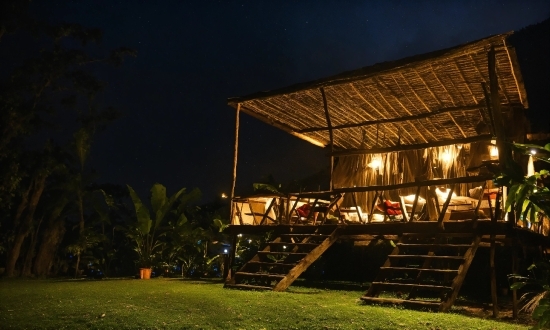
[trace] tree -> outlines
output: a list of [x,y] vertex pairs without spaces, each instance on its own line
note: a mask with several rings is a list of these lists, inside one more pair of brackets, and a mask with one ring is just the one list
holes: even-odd
[[[26,239],[31,236],[23,267],[28,274],[36,246],[47,251],[54,250],[64,232],[63,222],[51,217],[61,215],[64,208],[71,203],[49,201],[61,207],[61,211],[47,207],[40,207],[40,200],[50,186],[56,186],[52,175],[61,168],[67,167],[69,159],[60,153],[52,153],[60,147],[49,141],[42,141],[44,136],[49,137],[57,125],[59,116],[71,114],[76,120],[64,127],[65,132],[77,130],[77,150],[81,161],[80,180],[84,171],[84,161],[89,149],[91,138],[96,131],[115,117],[112,107],[100,110],[95,101],[95,96],[105,87],[91,72],[100,63],[120,65],[125,55],[136,55],[133,51],[123,48],[112,51],[109,55],[102,57],[90,57],[82,46],[100,41],[101,33],[98,29],[88,29],[76,24],[51,25],[36,21],[26,15],[27,1],[10,1],[2,3],[0,14],[0,38],[6,33],[11,33],[23,29],[39,37],[41,41],[21,39],[30,43],[34,42],[42,48],[19,67],[12,68],[6,60],[1,64],[8,67],[2,71],[11,73],[4,81],[0,81],[0,121],[2,125],[0,132],[0,208],[5,211],[0,215],[0,225],[5,233],[2,239],[7,248],[6,265],[6,275],[13,276]],[[75,196],[79,207],[79,233],[84,231],[84,189],[80,189]],[[52,254],[38,251],[41,266],[35,267],[42,275]],[[80,43],[80,47],[71,46],[75,41]],[[64,198],[61,194],[47,194]],[[39,235],[42,229],[48,235]],[[37,145],[46,145],[41,150]],[[61,145],[70,143],[62,140]]]

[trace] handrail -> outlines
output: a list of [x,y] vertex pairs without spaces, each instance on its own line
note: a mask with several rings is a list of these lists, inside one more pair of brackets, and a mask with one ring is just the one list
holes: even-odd
[[468,183],[479,182],[491,180],[495,177],[491,174],[492,175],[483,175],[462,177],[445,179],[436,179],[413,182],[409,182],[405,183],[388,185],[382,185],[362,186],[356,187],[334,188],[333,191],[335,193],[350,192],[360,192],[381,191],[402,189],[406,188],[427,186],[452,184],[461,183]]

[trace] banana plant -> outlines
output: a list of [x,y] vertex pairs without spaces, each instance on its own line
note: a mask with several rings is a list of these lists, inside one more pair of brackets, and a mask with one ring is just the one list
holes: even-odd
[[144,268],[148,268],[152,267],[156,256],[161,253],[165,243],[160,239],[166,234],[161,228],[161,224],[169,217],[177,218],[177,224],[181,225],[187,222],[187,218],[183,212],[174,207],[175,203],[185,191],[185,187],[181,189],[172,196],[168,198],[166,194],[166,187],[156,182],[151,189],[151,213],[147,206],[143,203],[133,188],[127,185],[135,209],[136,217],[136,221],[130,227],[127,232],[127,237],[131,239],[134,244],[134,249],[137,253],[139,257],[139,265]]
[[[520,218],[527,222],[534,223],[538,221],[538,217],[542,212],[546,215],[550,215],[550,189],[539,184],[542,178],[546,177],[550,172],[544,169],[529,176],[524,176],[522,167],[514,161],[503,168],[497,176],[496,174],[495,183],[499,186],[505,186],[509,188],[505,208],[506,212],[515,212],[516,218]],[[550,162],[550,143],[544,146],[540,146],[532,144],[522,144],[516,143],[512,145],[516,151],[520,153],[531,155],[534,159],[546,162]]]

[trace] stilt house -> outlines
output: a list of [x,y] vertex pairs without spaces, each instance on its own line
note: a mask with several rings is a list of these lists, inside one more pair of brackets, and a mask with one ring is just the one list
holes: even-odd
[[[238,138],[239,116],[242,112],[327,150],[331,172],[330,190],[326,191],[298,192],[284,195],[232,196],[231,224],[228,231],[233,237],[233,248],[229,260],[233,264],[237,235],[274,232],[274,238],[240,269],[230,271],[226,278],[226,287],[283,291],[337,240],[369,241],[378,238],[393,239],[397,244],[363,298],[365,302],[390,303],[426,307],[442,311],[448,310],[455,300],[478,247],[487,245],[494,249],[495,242],[506,244],[539,244],[544,236],[540,228],[521,228],[501,211],[506,192],[492,184],[493,175],[484,169],[512,156],[505,142],[522,142],[528,125],[524,113],[528,106],[527,97],[514,48],[507,44],[508,32],[459,46],[390,62],[385,62],[323,79],[241,97],[230,98],[227,103],[237,111],[236,134]],[[402,298],[384,298],[382,293],[393,290],[404,292]],[[236,174],[238,142],[236,137],[234,174]],[[421,299],[425,295],[432,298],[434,291],[439,299]]]

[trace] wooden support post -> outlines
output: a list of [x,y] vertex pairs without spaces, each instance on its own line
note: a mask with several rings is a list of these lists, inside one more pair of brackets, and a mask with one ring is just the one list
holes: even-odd
[[[512,246],[512,272],[513,274],[517,274],[518,263],[517,248],[515,242]],[[513,313],[513,319],[517,319],[518,315],[518,306],[517,293],[517,289],[513,289],[515,290],[512,290]]]
[[238,103],[236,113],[235,137],[234,149],[233,170],[232,186],[230,196],[230,223],[232,223],[234,214],[234,203],[233,203],[237,172],[238,147],[239,124],[240,111],[241,107],[241,103]]
[[332,155],[334,149],[333,132],[330,115],[329,112],[325,93],[324,88],[321,87],[320,90],[322,97],[324,110],[326,119],[330,142],[330,154],[331,152],[330,159],[330,186],[329,190],[333,190],[333,181],[334,159],[334,155]]
[[224,282],[227,284],[234,282],[234,275],[233,268],[235,260],[236,254],[236,248],[238,236],[235,232],[232,235],[232,239],[231,248],[229,252],[227,257],[229,259],[227,263],[228,265],[227,270],[224,270]]
[[491,283],[491,293],[493,309],[493,317],[496,318],[498,317],[498,312],[497,289],[496,277],[495,258],[495,251],[496,247],[495,240],[495,235],[491,234],[490,257],[490,261]]
[[492,46],[488,54],[489,87],[490,95],[490,105],[489,109],[494,120],[494,129],[496,137],[496,142],[499,153],[499,162],[500,166],[504,166],[508,161],[513,159],[510,145],[506,143],[506,139],[500,100],[499,93],[499,88],[498,77],[496,71],[496,59],[494,46]]
[[491,220],[490,248],[490,256],[491,288],[491,292],[493,308],[493,317],[497,318],[499,313],[498,308],[497,294],[496,271],[495,261],[496,243],[496,228],[497,222],[500,212],[499,213],[500,203],[500,190],[497,194],[495,206],[495,211]]

